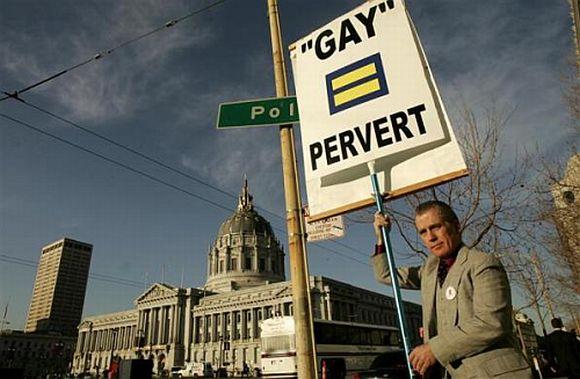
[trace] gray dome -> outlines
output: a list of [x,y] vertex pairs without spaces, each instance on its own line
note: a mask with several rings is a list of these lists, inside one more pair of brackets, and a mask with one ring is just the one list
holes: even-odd
[[267,220],[257,213],[253,206],[252,197],[249,192],[247,180],[245,180],[236,211],[221,224],[214,243],[210,247],[208,254],[208,276],[205,288],[215,292],[223,292],[241,289],[285,280],[284,269],[284,252],[275,236],[271,226]]
[[270,236],[274,237],[274,234],[268,221],[258,214],[254,209],[253,202],[253,198],[248,189],[247,179],[245,179],[242,191],[239,197],[239,201],[237,209],[234,214],[224,221],[221,225],[216,239],[219,240],[223,235],[240,234],[254,234],[266,237]]
[[222,236],[230,234],[255,234],[265,236],[275,236],[268,221],[261,216],[253,209],[242,209],[238,208],[234,214],[223,222],[219,229],[217,237],[218,239]]

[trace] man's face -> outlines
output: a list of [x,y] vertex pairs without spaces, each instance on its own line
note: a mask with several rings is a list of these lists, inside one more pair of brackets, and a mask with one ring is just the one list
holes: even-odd
[[461,243],[461,235],[459,232],[459,225],[455,225],[447,221],[444,221],[438,209],[432,208],[423,213],[416,216],[415,221],[417,231],[422,240],[424,245],[428,248],[431,253],[440,258],[449,256],[458,249]]

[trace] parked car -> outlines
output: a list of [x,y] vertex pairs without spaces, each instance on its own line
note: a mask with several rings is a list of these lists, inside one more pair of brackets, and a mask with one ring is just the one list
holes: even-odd
[[178,378],[179,376],[179,372],[185,367],[181,366],[174,366],[171,368],[170,377],[173,378]]
[[376,379],[380,378],[401,379],[407,379],[408,377],[406,358],[403,351],[397,352],[389,352],[381,354],[375,358],[375,359],[371,364],[368,370],[361,371],[354,374],[354,379]]
[[206,377],[214,377],[214,372],[211,363],[205,362],[187,362],[184,367],[180,370],[175,373],[178,378],[187,377],[199,378]]

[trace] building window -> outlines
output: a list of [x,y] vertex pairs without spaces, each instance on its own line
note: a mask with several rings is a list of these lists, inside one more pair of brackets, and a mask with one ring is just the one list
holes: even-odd
[[265,316],[266,320],[267,318],[271,318],[273,315],[272,316],[273,307],[266,307],[265,310]]
[[283,312],[285,316],[292,316],[293,314],[293,306],[291,302],[286,302],[288,303],[284,303],[284,310]]
[[251,270],[252,268],[252,261],[251,257],[246,257],[245,260],[245,266],[244,268],[248,270]]
[[237,260],[236,258],[232,258],[231,261],[230,270],[234,270],[234,271],[238,269],[237,264]]
[[265,271],[265,259],[261,258],[259,260],[259,270],[260,272]]
[[219,262],[219,271],[220,273],[224,272],[224,262],[225,261],[221,260]]

